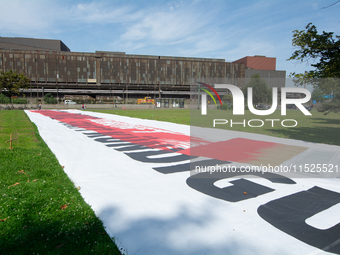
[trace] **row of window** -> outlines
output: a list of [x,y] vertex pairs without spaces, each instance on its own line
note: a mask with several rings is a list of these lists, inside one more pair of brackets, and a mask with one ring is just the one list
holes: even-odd
[[106,57],[100,58],[93,54],[93,56],[75,56],[51,54],[12,53],[0,52],[0,71],[14,70],[23,73],[33,81],[57,82],[106,83],[156,84],[181,85],[189,85],[192,78],[197,79],[221,78],[227,79],[240,78],[244,77],[244,67],[237,64],[223,62],[193,61],[154,59],[133,58],[121,57]]

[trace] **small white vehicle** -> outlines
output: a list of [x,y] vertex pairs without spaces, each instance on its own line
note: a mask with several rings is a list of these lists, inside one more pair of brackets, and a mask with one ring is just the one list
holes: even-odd
[[73,105],[77,103],[72,100],[66,100],[64,101],[65,105]]

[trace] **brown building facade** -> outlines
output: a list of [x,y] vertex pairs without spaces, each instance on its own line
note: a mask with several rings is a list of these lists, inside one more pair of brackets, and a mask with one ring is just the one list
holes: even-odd
[[[245,74],[245,68],[244,64],[226,62],[222,59],[191,58],[141,55],[129,55],[122,52],[107,52],[99,51],[92,53],[70,52],[66,45],[56,39],[50,50],[39,38],[39,43],[21,46],[22,41],[6,42],[0,36],[0,71],[12,70],[22,73],[30,79],[34,88],[55,89],[63,89],[65,94],[69,88],[74,94],[74,89],[83,89],[88,94],[99,94],[109,91],[118,95],[122,93],[128,93],[139,97],[148,93],[152,94],[156,90],[163,93],[189,97],[190,91],[190,86],[194,83],[193,79],[200,81],[215,79],[227,83],[243,86]],[[29,51],[28,47],[33,47]]]
[[276,58],[262,56],[256,55],[254,56],[248,56],[240,59],[233,62],[234,63],[244,64],[246,68],[254,69],[259,70],[270,70],[275,71],[276,69]]
[[233,62],[235,64],[244,64],[245,68],[245,78],[244,82],[245,84],[249,83],[252,76],[257,74],[263,79],[264,79],[268,87],[279,87],[277,88],[285,87],[286,75],[286,71],[280,71],[276,70],[276,58],[256,55],[254,56],[248,56],[240,59]]

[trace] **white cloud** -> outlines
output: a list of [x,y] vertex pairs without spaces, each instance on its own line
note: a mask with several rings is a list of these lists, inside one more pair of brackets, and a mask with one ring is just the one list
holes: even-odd
[[143,12],[137,11],[133,12],[133,7],[129,5],[122,6],[118,6],[117,4],[101,2],[93,2],[91,3],[82,3],[72,6],[71,10],[68,16],[75,21],[80,23],[95,24],[99,24],[103,25],[108,24],[119,23],[139,19]]
[[38,1],[16,1],[3,1],[0,3],[1,7],[0,24],[0,30],[3,32],[11,33],[25,36],[26,35],[34,33],[41,33],[52,28],[54,23],[56,19],[55,8],[54,4],[50,2]]
[[172,6],[168,9],[159,11],[152,9],[148,10],[144,10],[144,16],[139,20],[134,23],[129,25],[126,29],[126,31],[121,37],[121,41],[130,40],[137,40],[146,39],[155,43],[166,42],[170,43],[177,40],[182,40],[186,37],[196,33],[201,33],[201,29],[208,23],[208,18],[202,20],[201,13],[197,13],[193,10],[190,9],[190,6],[185,6],[178,8]]
[[142,15],[140,11],[131,12],[131,6],[127,5],[121,7],[116,5],[110,4],[103,2],[81,3],[72,3],[64,5],[60,2],[32,0],[28,1],[18,0],[13,0],[11,1],[2,1],[0,4],[2,9],[2,13],[0,16],[0,29],[4,32],[14,34],[21,34],[24,36],[31,34],[36,34],[43,35],[65,31],[73,30],[76,31],[86,26],[100,26],[134,20],[138,19]]

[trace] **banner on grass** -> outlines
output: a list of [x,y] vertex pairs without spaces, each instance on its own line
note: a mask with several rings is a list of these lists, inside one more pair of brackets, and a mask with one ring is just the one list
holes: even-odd
[[74,110],[62,111],[26,111],[31,120],[36,124],[42,137],[62,164],[65,171],[75,184],[81,187],[80,191],[86,202],[90,204],[118,245],[128,254],[217,254],[281,253],[292,254],[329,253],[340,254],[340,221],[334,216],[340,213],[340,192],[338,174],[340,162],[340,147],[223,130],[212,130],[226,139],[222,141],[208,141],[205,137],[209,129],[197,128],[196,137],[190,137],[190,128],[184,125]]

